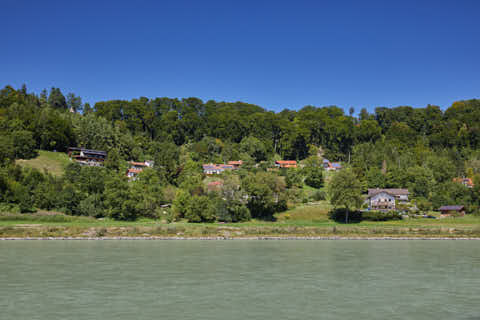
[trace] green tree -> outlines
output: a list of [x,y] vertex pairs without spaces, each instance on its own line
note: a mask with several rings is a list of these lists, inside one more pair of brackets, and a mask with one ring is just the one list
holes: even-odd
[[200,196],[194,195],[189,199],[188,204],[185,211],[185,218],[187,218],[189,222],[213,222],[215,219],[215,207],[207,196]]
[[115,175],[108,179],[105,186],[105,196],[104,205],[107,215],[116,220],[134,220],[137,218],[138,214],[135,201],[133,201],[129,186],[127,179],[124,175]]
[[32,132],[24,130],[16,131],[12,134],[13,139],[13,143],[15,150],[15,157],[19,159],[29,159],[34,158],[37,154],[35,148],[35,142]]
[[4,166],[8,164],[13,162],[15,158],[15,148],[11,136],[4,135],[0,135],[0,165]]
[[66,99],[67,107],[75,112],[81,112],[82,110],[82,101],[81,97],[77,96],[73,93],[68,93]]
[[240,151],[247,154],[251,157],[257,162],[259,162],[267,159],[267,150],[263,142],[256,138],[252,136],[248,136],[250,137],[245,137],[241,142],[239,146],[240,147]]
[[324,182],[323,173],[323,168],[322,163],[319,158],[315,155],[308,158],[304,161],[304,167],[302,171],[305,177],[304,183],[311,187],[319,189],[319,188],[323,187]]
[[361,193],[362,187],[358,179],[350,168],[347,168],[335,174],[329,184],[328,192],[331,204],[335,207],[342,206],[346,207],[345,223],[348,223],[349,210],[360,207],[362,203],[362,198]]
[[59,88],[52,87],[48,98],[48,103],[52,108],[57,109],[67,109],[67,103],[65,97]]

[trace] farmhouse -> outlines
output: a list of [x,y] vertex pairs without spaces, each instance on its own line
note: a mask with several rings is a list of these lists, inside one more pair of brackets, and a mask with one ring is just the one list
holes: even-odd
[[461,216],[465,215],[465,207],[462,205],[449,205],[447,206],[443,206],[439,208],[440,213],[445,216],[457,215],[461,215]]
[[68,150],[68,155],[70,159],[82,165],[93,166],[103,166],[103,162],[107,159],[107,152],[98,150],[94,150],[82,148],[70,147]]
[[369,202],[369,208],[373,210],[396,210],[396,202],[404,203],[408,201],[408,197],[409,193],[408,189],[381,189],[377,188],[375,189],[368,189],[368,194],[367,198]]
[[126,174],[128,178],[132,180],[136,180],[138,174],[148,167],[153,167],[154,161],[136,162],[130,161],[129,164],[130,164],[130,168],[128,169]]
[[296,168],[297,166],[297,161],[293,160],[277,160],[279,161],[275,161],[275,166],[281,168]]

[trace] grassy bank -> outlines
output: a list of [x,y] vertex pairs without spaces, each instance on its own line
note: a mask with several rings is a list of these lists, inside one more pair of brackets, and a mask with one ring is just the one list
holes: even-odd
[[16,160],[16,164],[21,165],[19,166],[34,168],[40,170],[42,173],[45,169],[50,173],[56,176],[60,176],[63,175],[65,166],[70,162],[67,155],[62,152],[52,152],[40,150],[37,157],[33,159],[25,160]]
[[145,219],[129,222],[106,219],[99,220],[87,217],[75,217],[58,214],[6,214],[0,215],[0,237],[6,238],[13,237],[221,237],[232,238],[255,237],[376,237],[463,238],[467,237],[476,238],[480,237],[480,217],[472,216],[439,219],[413,218],[405,220],[379,222],[367,221],[346,225],[329,220],[327,216],[329,205],[325,203],[305,205],[278,215],[276,222],[268,222],[255,220],[243,223],[231,223],[198,224],[183,222],[167,223],[159,220]]

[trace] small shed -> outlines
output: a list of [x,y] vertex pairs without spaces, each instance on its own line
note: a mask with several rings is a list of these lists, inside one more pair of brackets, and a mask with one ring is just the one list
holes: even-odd
[[440,211],[442,215],[461,215],[461,216],[465,215],[465,207],[462,205],[449,205],[447,206],[443,206],[439,208],[439,212]]

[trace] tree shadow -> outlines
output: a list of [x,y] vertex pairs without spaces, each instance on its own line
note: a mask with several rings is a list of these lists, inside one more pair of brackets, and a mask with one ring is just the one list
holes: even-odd
[[[346,224],[347,222],[346,223],[347,210],[344,208],[338,208],[331,210],[329,213],[329,218],[333,220],[338,223]],[[362,214],[360,211],[356,210],[349,210],[348,213],[348,224],[355,223],[360,223],[362,220]]]

